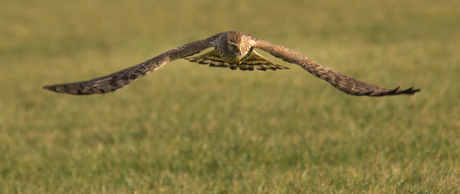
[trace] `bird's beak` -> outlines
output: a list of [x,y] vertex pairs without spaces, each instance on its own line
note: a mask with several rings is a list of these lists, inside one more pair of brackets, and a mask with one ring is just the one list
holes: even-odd
[[241,47],[238,47],[239,51],[241,51]]

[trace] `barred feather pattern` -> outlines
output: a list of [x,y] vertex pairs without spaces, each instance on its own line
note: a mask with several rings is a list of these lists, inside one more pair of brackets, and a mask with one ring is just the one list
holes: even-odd
[[[358,96],[381,96],[405,94],[414,94],[421,90],[410,88],[401,91],[398,87],[394,89],[389,89],[366,83],[337,72],[314,61],[297,52],[276,44],[261,40],[251,35],[242,32],[234,31],[229,31],[220,33],[205,39],[189,43],[161,54],[153,58],[135,66],[101,77],[85,81],[63,84],[44,86],[43,88],[51,91],[76,95],[97,94],[102,94],[112,92],[122,88],[135,80],[148,74],[164,65],[177,59],[184,58],[191,62],[196,62],[200,64],[208,64],[212,67],[229,68],[233,70],[239,69],[245,71],[252,71],[255,69],[262,71],[288,69],[287,67],[274,63],[255,52],[254,48],[260,49],[287,62],[296,64],[309,72],[315,76],[326,81],[339,90],[348,94]],[[211,47],[215,49],[201,56],[195,57],[191,56]]]
[[101,94],[113,92],[126,86],[135,80],[148,74],[166,64],[174,60],[178,59],[198,53],[207,48],[212,47],[215,40],[221,34],[217,34],[204,40],[193,42],[168,51],[140,64],[131,67],[105,76],[86,81],[71,83],[43,86],[44,89],[56,92],[78,95]]
[[229,62],[218,53],[216,49],[202,55],[194,57],[190,57],[184,58],[191,62],[195,62],[202,65],[208,65],[211,67],[225,68],[229,68],[232,70],[252,71],[255,69],[262,71],[272,70],[273,71],[285,69],[289,69],[289,68],[272,62],[265,58],[260,55],[254,51],[250,52],[247,57],[243,58],[239,63],[235,63]]
[[265,41],[252,37],[252,45],[257,48],[261,49],[269,53],[274,56],[283,60],[287,62],[296,64],[303,68],[315,76],[326,81],[333,86],[343,92],[351,95],[360,96],[382,96],[406,94],[412,95],[421,90],[419,89],[413,89],[413,87],[404,90],[400,90],[398,86],[397,88],[393,89],[382,88],[374,85],[363,82],[340,73],[336,71],[322,65],[312,60],[297,52],[276,44]]

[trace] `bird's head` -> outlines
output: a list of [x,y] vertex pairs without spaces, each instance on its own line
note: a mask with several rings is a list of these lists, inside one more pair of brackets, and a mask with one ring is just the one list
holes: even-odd
[[223,40],[223,51],[221,54],[225,57],[231,61],[237,61],[239,62],[243,57],[247,55],[250,50],[251,45],[249,43],[248,39],[249,37],[244,33],[236,31],[230,31],[228,32],[221,37],[225,40]]

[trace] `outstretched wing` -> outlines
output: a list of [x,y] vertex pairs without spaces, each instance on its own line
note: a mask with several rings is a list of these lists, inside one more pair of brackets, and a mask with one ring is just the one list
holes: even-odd
[[206,39],[189,43],[161,54],[149,60],[142,63],[120,71],[112,74],[86,81],[55,85],[44,86],[43,88],[49,90],[56,92],[78,95],[97,94],[101,94],[115,91],[122,88],[138,78],[142,77],[164,65],[174,60],[195,54],[201,52],[201,51],[213,46],[215,40],[220,34],[215,35]]
[[405,90],[399,90],[399,86],[395,89],[391,89],[383,88],[370,84],[363,82],[347,76],[324,66],[312,60],[297,52],[276,44],[272,43],[252,37],[252,46],[263,50],[269,53],[274,56],[282,59],[285,61],[296,64],[300,66],[312,74],[319,78],[323,79],[336,88],[346,93],[351,95],[362,96],[383,96],[390,95],[409,94],[413,94],[420,91],[420,89],[413,89],[412,87]]

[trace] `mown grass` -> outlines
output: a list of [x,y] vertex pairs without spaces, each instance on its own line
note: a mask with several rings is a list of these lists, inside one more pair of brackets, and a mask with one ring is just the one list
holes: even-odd
[[[180,1],[80,1],[71,3],[62,1],[8,1],[3,1],[0,11],[0,137],[0,192],[8,193],[257,193],[456,193],[460,187],[460,88],[458,76],[460,72],[460,15],[457,1],[320,1],[315,2],[301,1]],[[272,72],[243,72],[209,68],[180,60],[169,64],[113,94],[80,97],[53,93],[42,90],[42,85],[83,80],[107,74],[136,64],[167,50],[227,30],[240,30],[298,51],[327,66],[364,81],[388,87],[420,87],[423,91],[414,96],[374,98],[347,96],[298,67],[270,58],[292,68],[286,71]]]

